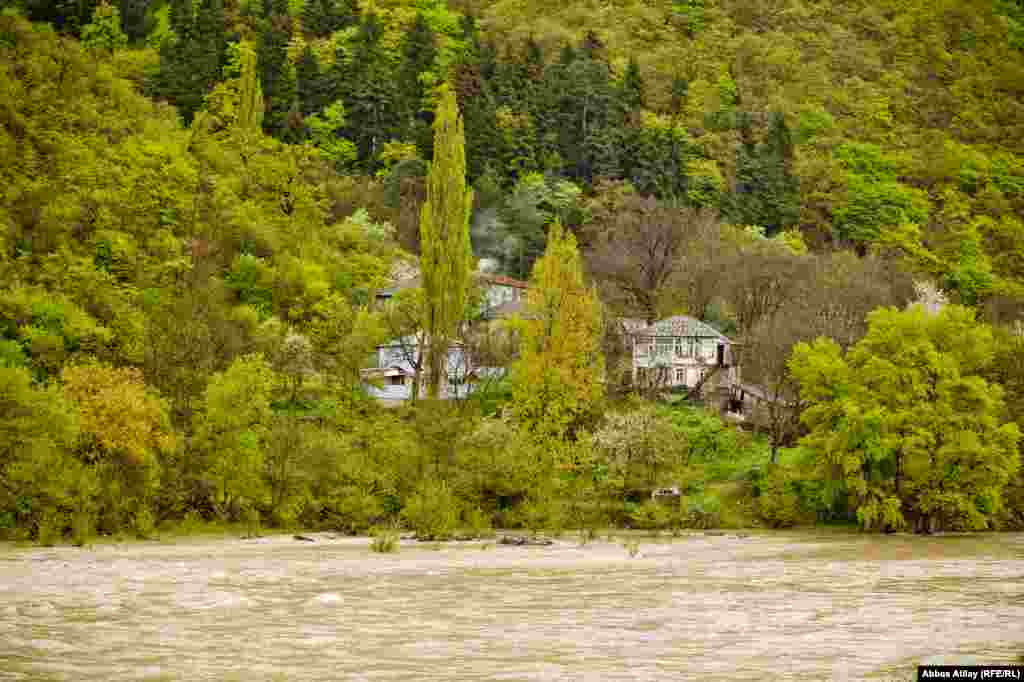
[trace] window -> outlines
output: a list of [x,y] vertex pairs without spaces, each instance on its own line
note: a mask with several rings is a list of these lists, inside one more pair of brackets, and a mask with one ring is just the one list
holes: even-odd
[[672,353],[673,345],[673,339],[670,337],[659,337],[656,342],[657,354],[659,356],[667,356]]
[[676,337],[675,342],[675,353],[677,357],[692,357],[693,353],[693,338]]
[[388,383],[392,386],[405,386],[405,377],[401,375],[394,376],[388,377]]
[[679,368],[675,370],[675,379],[677,384],[686,384],[686,372],[685,368]]
[[634,342],[635,355],[645,357],[649,354],[649,339],[642,337],[635,337]]

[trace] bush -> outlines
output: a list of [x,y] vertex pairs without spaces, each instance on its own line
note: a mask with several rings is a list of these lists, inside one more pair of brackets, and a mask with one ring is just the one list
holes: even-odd
[[563,532],[563,510],[559,500],[540,494],[530,494],[516,509],[515,517],[518,523],[535,535],[537,535],[546,530],[557,536]]
[[758,508],[759,516],[772,527],[777,528],[790,527],[796,524],[800,515],[800,498],[795,489],[792,475],[785,467],[774,467],[763,478],[760,485],[761,494],[758,498]]
[[702,494],[697,496],[686,498],[682,501],[682,508],[685,509],[684,522],[687,527],[702,529],[714,528],[720,525],[721,502],[718,497],[712,494]]
[[356,486],[344,486],[337,495],[332,495],[328,502],[324,507],[324,512],[328,519],[327,525],[339,531],[349,534],[358,534],[366,532],[385,515],[385,511],[382,499],[373,493]]
[[465,523],[467,528],[468,534],[475,538],[491,538],[495,536],[495,532],[492,526],[490,517],[478,507],[474,507],[465,514]]
[[65,515],[55,510],[50,509],[43,512],[39,519],[37,527],[37,540],[40,545],[48,547],[55,545],[63,539],[63,535],[67,524],[67,520]]
[[395,553],[399,552],[400,542],[399,534],[392,530],[375,530],[372,536],[370,547],[371,551],[378,553]]
[[652,500],[650,500],[638,505],[632,506],[628,512],[631,528],[651,530],[660,530],[669,526],[673,515],[671,506]]
[[71,522],[72,542],[75,546],[82,547],[88,545],[94,536],[94,522],[93,515],[86,511],[76,511],[72,516]]
[[259,512],[253,505],[246,505],[241,512],[241,516],[245,526],[245,538],[251,538],[259,537],[261,534],[261,517]]
[[402,516],[420,540],[446,540],[452,537],[457,527],[459,515],[458,502],[445,481],[428,480],[420,486],[402,511]]
[[155,519],[151,511],[144,507],[135,513],[133,520],[133,526],[136,536],[141,539],[148,539],[154,537],[156,533],[156,526]]

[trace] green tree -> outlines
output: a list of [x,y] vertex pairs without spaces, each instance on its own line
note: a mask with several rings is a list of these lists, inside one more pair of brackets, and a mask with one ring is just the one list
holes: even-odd
[[401,99],[400,105],[403,110],[403,138],[420,141],[420,149],[425,157],[429,157],[431,140],[430,131],[432,112],[424,110],[424,102],[427,92],[423,79],[433,72],[437,51],[435,35],[422,12],[418,12],[412,26],[404,36],[402,48],[402,61],[396,75]]
[[145,38],[152,28],[152,20],[149,14],[153,0],[119,0],[119,5],[121,20],[121,29],[131,41],[136,42]]
[[427,178],[427,199],[421,211],[421,254],[420,261],[425,299],[423,324],[427,334],[427,379],[428,397],[439,398],[445,372],[450,343],[466,311],[473,258],[469,234],[469,219],[472,211],[473,193],[466,185],[463,119],[459,112],[454,91],[446,85],[442,89],[434,125],[435,134],[434,155]]
[[113,532],[120,530],[128,520],[142,536],[151,532],[153,503],[159,487],[163,456],[170,454],[175,446],[175,437],[170,423],[167,404],[144,384],[141,371],[94,363],[65,367],[61,374],[62,387],[65,395],[79,408],[81,435],[77,448],[77,457],[91,466],[99,484],[99,490],[95,500],[82,500],[80,512],[96,512],[102,530]]
[[621,85],[621,96],[624,104],[628,111],[634,111],[638,112],[644,105],[645,101],[645,86],[636,58],[631,55]]
[[239,357],[228,369],[213,376],[206,389],[202,409],[196,416],[194,426],[197,445],[203,459],[202,471],[211,488],[211,501],[219,515],[239,518],[244,509],[262,502],[267,492],[263,476],[265,455],[271,421],[271,403],[277,380],[273,369],[260,354]]
[[357,0],[304,0],[302,12],[302,26],[305,33],[316,36],[328,36],[339,30],[358,23],[359,11]]
[[46,513],[71,513],[84,494],[95,488],[92,478],[82,463],[70,456],[79,438],[79,423],[77,410],[56,385],[45,387],[34,385],[29,371],[22,368],[0,367],[0,516],[10,515],[19,526],[31,529],[37,528]]
[[128,38],[122,30],[119,9],[103,1],[94,11],[91,23],[82,28],[82,43],[90,49],[111,52],[126,47]]
[[534,266],[523,319],[519,321],[520,343],[520,359],[513,365],[512,376],[515,415],[524,428],[544,439],[571,439],[594,418],[604,395],[604,358],[601,350],[602,312],[596,293],[585,284],[582,265],[574,236],[556,222],[549,229],[546,251]]
[[821,471],[844,484],[858,519],[865,528],[900,528],[910,523],[917,530],[929,530],[934,526],[977,530],[988,527],[1001,509],[1003,489],[1020,464],[1016,448],[1020,433],[1016,425],[1006,422],[1002,387],[985,381],[981,374],[993,359],[994,345],[991,329],[978,323],[972,310],[952,305],[933,317],[918,306],[902,312],[891,308],[878,309],[869,316],[869,332],[845,356],[835,342],[827,339],[796,346],[789,364],[808,406],[800,417],[810,433],[801,442],[816,453]]
[[294,68],[288,60],[287,51],[292,32],[292,19],[287,13],[287,6],[281,7],[274,6],[273,13],[264,19],[257,50],[266,114],[263,121],[264,130],[270,135],[283,139],[290,139],[296,132],[290,128],[289,114],[296,105],[296,80]]

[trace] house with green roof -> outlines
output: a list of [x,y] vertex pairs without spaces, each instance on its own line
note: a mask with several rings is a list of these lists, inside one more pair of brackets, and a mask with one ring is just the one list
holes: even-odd
[[736,343],[706,323],[689,316],[678,315],[644,326],[637,326],[627,331],[628,345],[632,350],[633,381],[635,385],[651,389],[686,389],[692,395],[699,395],[710,401],[720,402],[724,410],[740,383],[740,369],[736,363]]

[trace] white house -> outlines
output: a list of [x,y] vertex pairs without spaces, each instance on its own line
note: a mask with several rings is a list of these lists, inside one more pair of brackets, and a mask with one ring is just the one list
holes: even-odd
[[[414,382],[419,373],[420,397],[426,396],[424,351],[420,346],[421,339],[415,335],[389,341],[377,348],[376,368],[363,370],[364,385],[369,394],[387,403],[395,404],[412,398]],[[441,390],[442,398],[464,398],[480,386],[501,378],[506,372],[506,368],[478,366],[478,360],[460,343],[455,343],[449,350],[446,366],[446,381]],[[477,272],[476,276],[484,291],[484,298],[480,312],[481,318],[486,321],[510,317],[520,312],[525,300],[527,283],[507,277]],[[410,277],[378,292],[378,302],[385,302],[401,290],[421,286],[419,277]]]
[[731,394],[740,381],[740,369],[736,366],[734,356],[734,342],[707,324],[689,316],[679,315],[644,326],[633,324],[624,325],[632,352],[633,379],[636,384],[668,388],[677,387],[714,389],[724,397]]
[[[367,392],[372,396],[386,402],[399,402],[411,399],[418,366],[422,367],[426,363],[416,337],[407,337],[378,347],[377,352],[377,368],[363,370],[363,376]],[[478,381],[494,378],[493,368],[479,368],[473,366],[472,359],[461,344],[455,344],[449,350],[446,369],[447,382],[442,386],[442,398],[462,398],[467,396]],[[425,368],[420,373],[420,397],[426,396]]]

